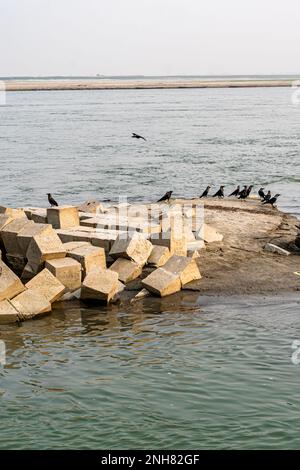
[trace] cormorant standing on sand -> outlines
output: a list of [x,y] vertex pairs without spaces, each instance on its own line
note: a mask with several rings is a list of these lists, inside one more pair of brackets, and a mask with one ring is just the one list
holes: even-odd
[[274,204],[276,203],[277,199],[280,195],[281,194],[276,194],[276,195],[268,200],[263,202],[263,204],[271,204],[274,209]]
[[168,191],[162,198],[157,201],[158,202],[167,201],[168,203],[170,199],[173,191]]
[[260,197],[260,198],[264,199],[265,198],[264,187],[263,187],[259,189],[258,194]]
[[135,133],[132,133],[132,138],[141,139],[142,139],[146,141],[146,140],[147,139],[142,136]]
[[58,204],[54,199],[50,193],[47,193],[48,199],[49,204],[50,202],[51,207],[56,206],[58,206]]
[[208,195],[209,191],[211,187],[209,186],[208,185],[202,194],[201,194],[200,198],[206,198]]
[[253,185],[250,185],[247,190],[247,198],[249,196],[253,188]]
[[269,201],[271,198],[271,192],[269,189],[268,193],[264,196],[264,198],[262,202],[267,201]]
[[220,188],[213,196],[213,197],[224,198],[224,186],[220,186]]
[[239,199],[246,199],[248,196],[248,190],[247,186],[244,186],[244,188],[239,194]]
[[229,195],[228,197],[234,196],[237,197],[239,195],[240,191],[240,186],[238,185],[236,189],[230,194]]

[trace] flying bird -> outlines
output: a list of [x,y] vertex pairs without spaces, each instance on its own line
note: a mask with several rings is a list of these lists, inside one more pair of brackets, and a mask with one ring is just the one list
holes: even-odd
[[58,206],[58,204],[54,199],[50,193],[47,193],[48,199],[48,201],[51,206],[51,207],[56,206]]
[[132,133],[132,138],[141,139],[145,140],[146,142],[146,138],[142,136],[135,133]]
[[239,195],[240,191],[240,186],[238,185],[236,189],[230,194],[229,193],[229,197],[233,196],[237,197]]
[[276,195],[268,200],[263,202],[264,206],[266,204],[271,204],[273,208],[275,203],[276,203],[277,199],[280,195],[281,194],[276,194]]
[[208,195],[209,191],[211,187],[209,186],[208,185],[202,194],[201,194],[200,198],[206,198]]
[[220,188],[213,196],[213,197],[224,198],[224,186],[220,186]]
[[164,196],[156,202],[168,201],[168,203],[170,199],[173,191],[169,191],[167,192],[166,192]]

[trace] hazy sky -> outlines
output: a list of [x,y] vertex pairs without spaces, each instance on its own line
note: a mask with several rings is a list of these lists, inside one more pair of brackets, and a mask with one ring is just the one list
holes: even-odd
[[66,0],[0,0],[0,76],[21,75],[120,75],[138,74],[153,75],[191,74],[300,74],[300,0]]

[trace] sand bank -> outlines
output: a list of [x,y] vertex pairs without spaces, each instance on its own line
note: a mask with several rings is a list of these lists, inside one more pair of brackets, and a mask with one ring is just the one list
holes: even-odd
[[5,81],[7,91],[64,90],[110,90],[133,89],[180,89],[197,88],[201,89],[210,88],[228,88],[273,87],[291,87],[295,80],[268,80],[264,79],[258,80],[206,80],[192,79],[188,80],[182,79],[175,80],[165,79],[124,79],[120,80],[116,79],[53,79],[19,80],[9,80]]

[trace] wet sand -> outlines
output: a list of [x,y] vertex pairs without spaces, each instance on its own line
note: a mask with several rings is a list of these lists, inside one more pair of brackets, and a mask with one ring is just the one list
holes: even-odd
[[182,79],[175,80],[165,79],[96,79],[25,79],[15,79],[5,81],[6,89],[8,91],[70,90],[107,90],[130,89],[154,89],[207,88],[238,88],[261,87],[289,87],[293,85],[294,80],[283,80],[279,79],[275,80],[262,79],[244,80],[237,79],[227,80],[206,80],[192,79],[188,80]]

